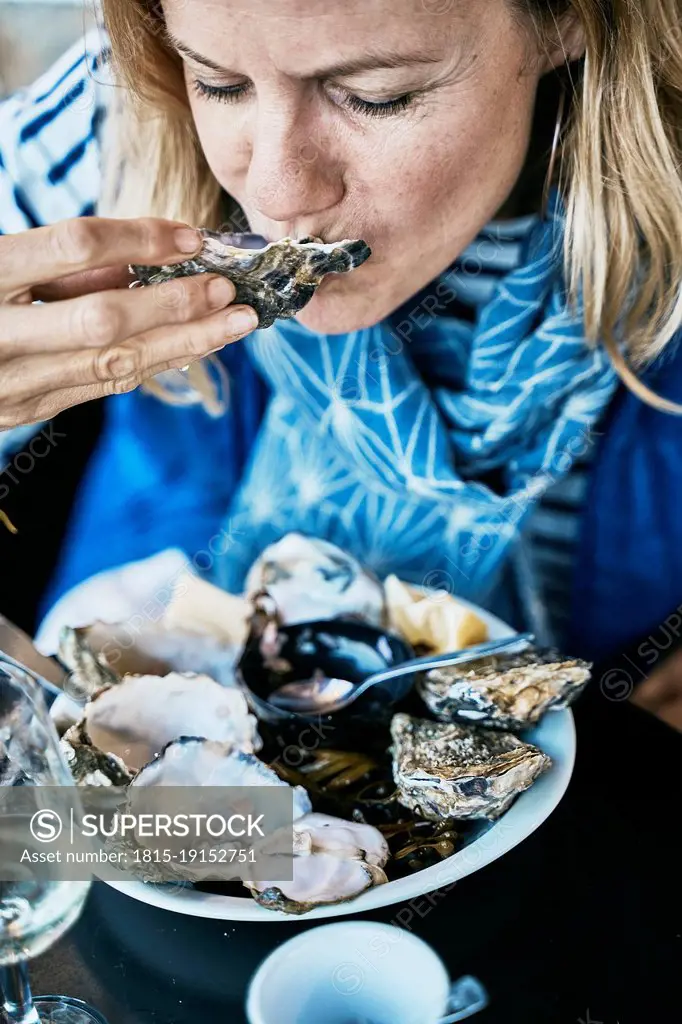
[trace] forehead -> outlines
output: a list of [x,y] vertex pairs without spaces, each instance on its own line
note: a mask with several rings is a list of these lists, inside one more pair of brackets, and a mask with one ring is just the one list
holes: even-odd
[[320,67],[331,57],[334,61],[355,56],[367,47],[398,52],[420,48],[440,53],[453,42],[474,35],[504,4],[505,0],[162,0],[169,31],[203,55],[219,61],[229,53],[232,63],[237,56],[245,60],[268,56],[284,70],[289,66],[299,75],[308,67]]

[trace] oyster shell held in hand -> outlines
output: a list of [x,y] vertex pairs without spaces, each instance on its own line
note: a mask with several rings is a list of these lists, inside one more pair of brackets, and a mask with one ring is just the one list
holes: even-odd
[[157,267],[133,265],[131,269],[140,283],[145,285],[159,283],[178,277],[207,273],[218,273],[230,279],[236,286],[236,303],[250,305],[259,316],[259,329],[270,327],[277,319],[289,319],[306,306],[327,274],[347,273],[362,265],[371,255],[371,249],[362,240],[346,240],[326,244],[317,239],[307,238],[297,241],[287,238],[267,244],[261,249],[238,248],[234,243],[240,237],[202,229],[204,248],[195,258],[176,264]]

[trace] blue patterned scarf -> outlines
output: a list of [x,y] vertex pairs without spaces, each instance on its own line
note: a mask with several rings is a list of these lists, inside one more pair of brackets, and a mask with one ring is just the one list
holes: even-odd
[[[585,452],[593,427],[615,391],[616,379],[605,352],[587,345],[581,315],[568,309],[562,269],[563,218],[556,194],[546,219],[531,230],[520,267],[502,278],[491,301],[480,310],[474,323],[446,315],[434,315],[434,303],[414,303],[380,325],[345,335],[316,335],[292,320],[255,334],[246,344],[273,392],[247,472],[223,528],[231,540],[212,573],[226,589],[240,589],[248,565],[267,544],[294,530],[325,538],[350,551],[382,575],[392,571],[412,582],[452,587],[462,596],[484,602],[495,586],[506,555],[538,498]],[[452,298],[456,288],[446,272],[431,289],[433,294]],[[407,309],[413,329],[398,329]]]

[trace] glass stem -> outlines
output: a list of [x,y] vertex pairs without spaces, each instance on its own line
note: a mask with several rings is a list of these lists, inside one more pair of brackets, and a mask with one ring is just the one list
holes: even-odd
[[40,1024],[40,1019],[38,1013],[33,1004],[29,978],[28,965],[24,960],[19,963],[0,967],[0,989],[4,998],[2,1010],[2,1024]]

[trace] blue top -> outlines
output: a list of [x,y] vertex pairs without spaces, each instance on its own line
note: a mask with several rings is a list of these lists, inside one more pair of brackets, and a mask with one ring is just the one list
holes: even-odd
[[[620,389],[600,429],[602,434],[596,452],[582,521],[576,563],[569,644],[590,658],[600,658],[649,640],[641,655],[648,665],[651,650],[663,651],[682,634],[682,419],[647,406],[625,389]],[[679,337],[646,375],[646,382],[657,392],[678,403],[682,403],[682,341]],[[633,684],[640,681],[636,669],[632,668]]]

